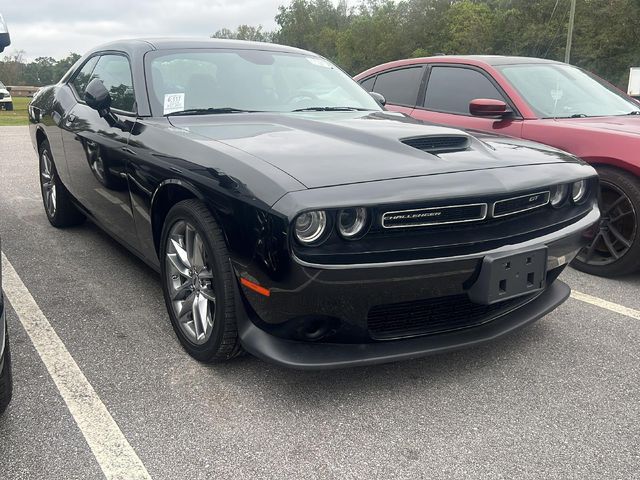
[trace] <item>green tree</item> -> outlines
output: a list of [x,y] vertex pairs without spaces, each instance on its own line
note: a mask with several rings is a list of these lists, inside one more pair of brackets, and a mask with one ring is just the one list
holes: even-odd
[[351,20],[351,14],[347,7],[346,1],[342,0],[335,6],[330,0],[294,0],[287,6],[280,6],[275,19],[279,29],[274,36],[274,40],[279,43],[314,51],[333,60],[337,59],[337,39],[338,33],[347,27]]
[[495,34],[494,23],[494,13],[487,4],[475,2],[468,0],[464,0],[453,3],[446,14],[446,27],[448,40],[445,44],[445,52],[453,54],[488,54],[493,53],[493,42]]
[[247,25],[240,25],[235,31],[225,28],[219,30],[212,35],[212,38],[244,40],[250,41],[267,42],[271,42],[273,39],[273,33],[263,31],[263,27],[260,25],[256,27]]

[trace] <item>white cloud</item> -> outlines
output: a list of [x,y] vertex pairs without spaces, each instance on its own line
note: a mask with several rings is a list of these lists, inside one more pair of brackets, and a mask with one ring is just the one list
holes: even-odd
[[263,25],[266,30],[275,29],[276,25],[274,18],[279,5],[286,4],[288,0],[103,0],[30,0],[26,3],[14,1],[1,3],[0,7],[11,32],[12,44],[9,50],[24,50],[29,60],[41,56],[63,57],[72,52],[81,54],[97,45],[121,38],[175,36],[207,37],[221,28],[234,28],[241,24]]

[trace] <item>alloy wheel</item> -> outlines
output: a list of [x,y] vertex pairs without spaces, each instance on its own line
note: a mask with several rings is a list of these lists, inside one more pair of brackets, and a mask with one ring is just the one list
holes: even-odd
[[589,245],[582,250],[577,257],[579,261],[589,265],[598,266],[610,265],[623,257],[632,246],[637,234],[637,217],[633,204],[627,195],[617,186],[611,183],[600,180],[599,205],[601,212],[601,222],[585,234],[589,237]]
[[47,151],[43,149],[41,156],[41,182],[45,207],[49,216],[50,217],[54,217],[57,209],[57,195],[55,179],[55,171],[51,160]]
[[216,310],[216,298],[213,273],[203,239],[194,226],[186,221],[180,220],[173,225],[168,235],[165,260],[166,264],[166,280],[174,313],[180,328],[189,341],[197,345],[202,345],[210,338],[213,328]]

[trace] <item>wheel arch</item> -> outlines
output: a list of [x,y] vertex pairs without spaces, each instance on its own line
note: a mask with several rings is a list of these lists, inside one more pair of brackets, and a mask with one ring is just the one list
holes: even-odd
[[588,163],[593,167],[597,169],[602,167],[616,169],[633,175],[640,180],[640,165],[636,165],[630,162],[629,162],[615,158],[596,158],[592,159],[587,159]]
[[191,199],[198,199],[204,203],[218,223],[228,244],[224,227],[219,215],[206,200],[205,195],[197,187],[190,183],[181,179],[165,179],[156,189],[151,199],[150,215],[153,240],[156,254],[159,254],[160,246],[160,241],[164,222],[168,213],[174,205],[181,201]]
[[48,141],[48,137],[42,126],[38,125],[36,128],[35,133],[36,147],[39,153],[39,151],[40,147],[44,141]]

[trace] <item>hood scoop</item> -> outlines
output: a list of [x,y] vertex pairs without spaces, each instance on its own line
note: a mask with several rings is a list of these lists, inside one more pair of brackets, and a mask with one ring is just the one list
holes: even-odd
[[469,148],[470,144],[470,139],[468,136],[460,135],[448,135],[444,136],[441,135],[437,136],[424,136],[401,139],[404,144],[431,154],[435,154],[448,152],[463,151]]

